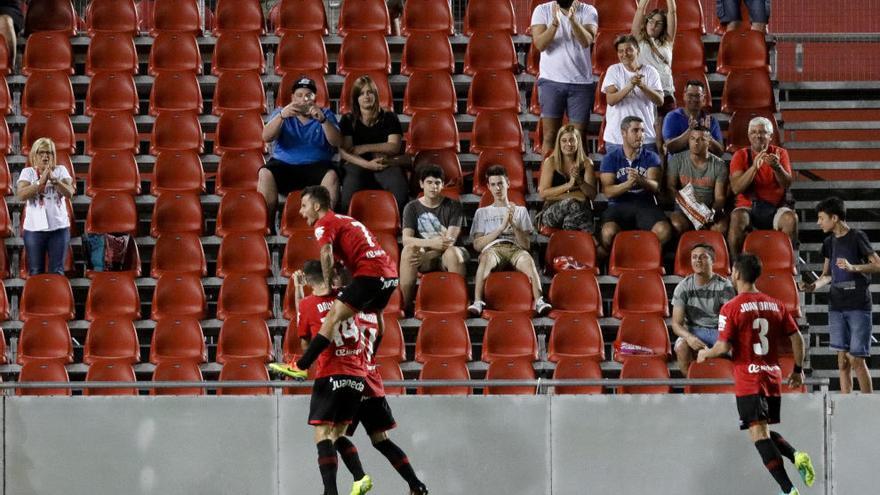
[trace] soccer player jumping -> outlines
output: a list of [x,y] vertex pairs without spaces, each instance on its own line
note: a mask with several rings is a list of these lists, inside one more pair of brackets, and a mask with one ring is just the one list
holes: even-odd
[[782,375],[778,360],[778,345],[786,335],[790,339],[794,355],[795,367],[787,382],[790,387],[796,388],[803,385],[804,342],[794,318],[786,310],[781,302],[758,291],[754,285],[761,273],[761,262],[755,255],[743,254],[734,263],[732,277],[738,295],[721,308],[719,319],[719,339],[711,349],[701,349],[696,359],[700,362],[732,352],[736,401],[740,419],[740,429],[747,429],[767,469],[780,486],[784,495],[800,495],[785,471],[783,456],[793,462],[805,484],[812,487],[814,480],[814,469],[809,454],[795,450],[779,433],[770,430],[768,425],[780,423],[781,386]]

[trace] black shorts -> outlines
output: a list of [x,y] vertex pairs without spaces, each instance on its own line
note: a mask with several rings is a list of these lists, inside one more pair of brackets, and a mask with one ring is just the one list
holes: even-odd
[[272,158],[263,166],[272,173],[276,183],[276,187],[279,193],[286,196],[292,191],[299,190],[312,185],[320,185],[327,172],[335,169],[330,162],[318,162],[313,164],[303,165],[291,165],[275,158]]
[[736,397],[736,402],[738,411],[740,418],[740,430],[747,430],[754,422],[765,421],[769,424],[776,424],[780,422],[781,397],[768,397],[758,394],[745,396]]
[[384,310],[398,285],[398,278],[393,278],[371,277],[360,276],[354,278],[350,284],[342,289],[337,298],[355,311],[372,312],[380,313]]
[[24,23],[24,19],[19,0],[4,0],[0,2],[0,15],[8,15],[14,23],[14,29],[16,33],[21,33]]
[[332,424],[350,424],[358,410],[364,388],[364,378],[350,375],[334,375],[316,379],[313,386],[310,405],[309,425]]
[[603,222],[614,222],[623,230],[642,230],[647,231],[651,230],[656,223],[667,220],[666,215],[660,207],[652,203],[644,202],[626,202],[612,205],[608,205],[602,216]]
[[390,430],[396,427],[396,422],[394,418],[389,404],[384,396],[382,397],[364,397],[361,402],[360,406],[353,420],[347,429],[346,435],[350,436],[354,434],[359,424],[363,424],[364,428],[368,435],[372,435]]

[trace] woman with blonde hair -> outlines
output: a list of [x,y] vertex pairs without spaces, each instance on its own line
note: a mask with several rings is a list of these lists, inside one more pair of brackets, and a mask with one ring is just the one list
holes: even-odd
[[23,229],[23,237],[27,257],[28,273],[33,275],[47,272],[46,261],[48,256],[48,273],[64,274],[64,266],[70,240],[70,220],[68,215],[67,200],[71,198],[75,190],[72,178],[66,168],[56,163],[56,150],[54,142],[48,138],[39,138],[32,144],[29,157],[30,166],[23,169],[17,183],[17,198],[25,202],[25,219]]
[[553,151],[542,163],[538,189],[539,196],[545,201],[545,205],[536,220],[540,226],[554,229],[592,231],[594,227],[593,213],[590,202],[597,195],[596,180],[593,161],[587,156],[580,131],[574,126],[570,124],[561,127],[557,134]]
[[364,75],[355,80],[350,97],[351,112],[340,119],[340,128],[343,138],[343,145],[339,149],[344,177],[342,183],[340,211],[347,212],[351,199],[356,191],[368,189],[382,189],[392,193],[401,212],[408,201],[408,184],[402,166],[406,164],[405,156],[402,152],[402,127],[396,114],[392,110],[380,108],[378,89],[374,81],[368,76]]

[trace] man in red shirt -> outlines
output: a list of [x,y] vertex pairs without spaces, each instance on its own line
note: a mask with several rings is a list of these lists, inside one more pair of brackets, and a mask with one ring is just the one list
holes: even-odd
[[798,223],[797,216],[793,210],[786,205],[786,193],[792,182],[792,170],[787,151],[783,148],[769,144],[773,137],[773,125],[766,117],[755,117],[750,121],[748,131],[750,146],[737,151],[731,160],[729,178],[731,189],[736,196],[736,203],[731,215],[728,237],[729,248],[733,257],[740,253],[748,229],[779,230],[785,232],[796,244]]
[[790,339],[796,364],[792,373],[788,378],[788,385],[795,388],[800,387],[804,380],[802,365],[804,357],[804,342],[796,323],[781,302],[758,291],[754,285],[761,273],[761,262],[755,255],[742,254],[734,264],[732,276],[738,295],[723,306],[720,311],[718,342],[710,349],[700,349],[697,362],[733,353],[736,403],[740,418],[740,429],[747,429],[767,469],[787,495],[798,495],[798,490],[793,485],[785,470],[782,458],[784,456],[794,463],[804,483],[811,487],[814,481],[814,471],[809,454],[795,450],[779,433],[770,430],[768,425],[780,423],[781,386],[782,378],[778,358],[778,347],[785,336]]

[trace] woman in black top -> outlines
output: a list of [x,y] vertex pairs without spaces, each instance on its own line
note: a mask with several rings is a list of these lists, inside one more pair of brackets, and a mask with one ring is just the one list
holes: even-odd
[[347,213],[351,199],[356,191],[371,189],[382,189],[393,193],[400,212],[408,201],[408,186],[404,171],[401,167],[406,161],[402,151],[402,128],[398,118],[394,112],[380,107],[377,87],[372,79],[366,75],[358,78],[355,82],[350,96],[352,112],[343,116],[340,122],[340,129],[343,136],[343,145],[339,151],[343,164],[343,176],[340,210]]
[[542,162],[538,191],[545,204],[537,219],[539,226],[554,229],[592,231],[594,226],[593,215],[590,202],[597,194],[595,171],[593,162],[587,155],[584,149],[581,133],[572,125],[565,125],[557,133],[555,146],[552,153]]

